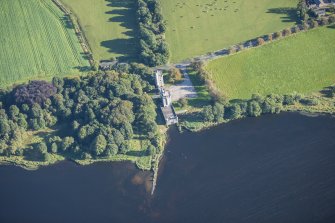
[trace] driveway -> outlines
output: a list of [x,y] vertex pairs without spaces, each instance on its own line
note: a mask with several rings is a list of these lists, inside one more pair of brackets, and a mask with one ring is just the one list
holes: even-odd
[[186,69],[186,66],[182,65],[178,66],[178,67],[181,71],[182,72],[184,77],[182,82],[179,83],[169,87],[168,89],[171,93],[172,101],[177,101],[182,98],[196,98],[197,96],[196,90],[195,89],[191,81]]

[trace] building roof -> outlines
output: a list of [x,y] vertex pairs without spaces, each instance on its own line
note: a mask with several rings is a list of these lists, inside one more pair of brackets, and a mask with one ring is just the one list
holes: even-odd
[[165,120],[172,119],[177,117],[175,112],[172,107],[173,106],[168,106],[166,107],[161,107],[162,112]]

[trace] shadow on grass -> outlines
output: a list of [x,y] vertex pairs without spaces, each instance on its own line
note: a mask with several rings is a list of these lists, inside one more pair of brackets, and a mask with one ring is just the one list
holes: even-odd
[[129,156],[142,157],[147,155],[147,152],[145,151],[129,151],[125,154]]
[[233,99],[228,102],[233,103],[240,103],[245,102],[248,100],[240,99]]
[[319,92],[325,97],[332,98],[334,96],[335,92],[335,86],[328,86],[330,87],[326,87]]
[[199,125],[203,124],[204,121],[203,120],[201,113],[197,112],[193,113],[189,113],[183,114],[179,116],[181,120],[194,123],[196,124],[198,123]]
[[331,25],[326,28],[335,29],[335,24]]
[[92,68],[89,66],[77,66],[73,68],[77,70],[80,72],[87,72],[92,71]]
[[281,17],[282,21],[283,22],[295,22],[297,24],[298,19],[297,16],[297,12],[296,8],[284,7],[286,8],[274,8],[268,9],[267,13],[276,14],[284,15]]
[[67,16],[64,16],[60,19],[62,20],[64,24],[67,29],[74,29],[74,26],[70,18],[68,17],[70,16],[65,15]]
[[32,149],[28,149],[24,151],[24,160],[31,161],[43,161],[41,154],[39,154],[35,151]]
[[204,106],[211,105],[211,100],[207,98],[203,98],[199,97],[198,98],[190,99],[188,101],[188,105],[193,107],[196,108],[203,108]]
[[197,98],[193,98],[188,100],[188,104],[193,107],[197,108],[201,108],[207,105],[210,105],[212,101],[211,98],[211,97],[205,84],[203,80],[202,81],[199,75],[196,71],[189,69],[188,72],[190,79],[195,89],[198,96]]
[[158,98],[153,98],[153,100],[156,106],[156,109],[155,109],[157,116],[156,115],[156,120],[155,120],[158,125],[165,125],[165,122],[164,117],[162,113],[161,108],[163,105],[161,100],[159,96]]
[[111,15],[111,17],[108,22],[118,23],[125,28],[129,30],[122,33],[128,37],[126,38],[122,38],[103,41],[101,42],[101,46],[107,48],[110,53],[123,55],[118,57],[119,61],[123,62],[124,61],[136,61],[136,57],[138,49],[138,41],[136,37],[137,36],[136,19],[135,1],[133,0],[121,1],[123,0],[106,0],[107,6],[119,9],[113,9],[104,13]]

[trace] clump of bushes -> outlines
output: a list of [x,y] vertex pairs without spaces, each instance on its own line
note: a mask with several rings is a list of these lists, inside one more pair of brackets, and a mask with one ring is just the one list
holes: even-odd
[[310,23],[311,28],[317,28],[319,25],[318,21],[314,20]]
[[319,100],[315,98],[303,98],[305,99],[301,99],[300,102],[303,104],[310,106],[315,106],[319,104]]
[[245,48],[243,43],[241,44],[239,44],[238,47],[238,51],[243,51],[244,49]]
[[186,98],[182,98],[180,99],[176,102],[177,106],[182,108],[186,108],[188,104],[188,100]]
[[288,36],[291,35],[291,30],[292,29],[288,28],[283,30],[283,34],[284,36]]
[[191,63],[191,66],[193,70],[197,71],[197,73],[199,76],[199,78],[201,82],[200,84],[205,84],[206,79],[208,79],[208,75],[206,70],[204,68],[205,65],[203,61],[198,61]]
[[296,26],[292,28],[292,32],[295,33],[297,33],[301,31],[300,26]]
[[173,67],[174,68],[170,69],[168,76],[168,82],[173,83],[174,83],[178,82],[182,80],[183,76],[180,70],[180,69]]
[[230,55],[236,53],[237,50],[236,49],[234,46],[230,47],[228,50],[228,54]]
[[301,22],[305,21],[309,18],[308,11],[308,7],[305,0],[299,0],[297,7],[297,14]]
[[219,91],[213,82],[211,77],[210,73],[207,72],[204,67],[206,65],[202,62],[195,62],[191,64],[191,68],[192,66],[194,70],[196,70],[203,84],[205,85],[209,92],[213,101],[225,101],[226,99],[225,95],[223,95],[221,91]]
[[303,30],[308,30],[310,27],[308,23],[309,22],[304,22],[303,25]]
[[322,17],[321,20],[321,25],[328,25],[329,23],[329,19],[324,17]]
[[257,45],[259,46],[264,45],[265,42],[263,38],[258,38],[257,41]]
[[274,34],[274,38],[277,39],[281,38],[282,36],[282,32],[275,32]]
[[330,17],[329,15],[329,23],[335,23],[335,15],[331,15]]

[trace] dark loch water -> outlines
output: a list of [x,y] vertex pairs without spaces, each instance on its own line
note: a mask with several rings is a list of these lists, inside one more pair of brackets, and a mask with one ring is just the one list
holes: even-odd
[[236,121],[198,133],[189,133],[179,134],[173,128],[170,133],[170,139],[162,165],[157,189],[154,196],[150,196],[150,173],[139,171],[130,163],[102,163],[89,166],[77,166],[69,161],[35,171],[27,171],[17,167],[5,166],[0,167],[0,223],[87,223],[91,222],[104,223],[160,222],[225,223],[296,223],[335,223],[335,118],[327,116],[309,117],[296,114],[282,114],[275,116],[267,116]]

